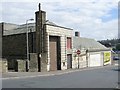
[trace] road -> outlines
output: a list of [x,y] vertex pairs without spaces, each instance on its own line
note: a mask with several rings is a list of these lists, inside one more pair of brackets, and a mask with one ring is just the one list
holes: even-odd
[[45,76],[37,77],[29,78],[13,79],[3,80],[2,83],[2,87],[5,88],[116,88],[118,84],[117,85],[118,79],[118,74],[117,67],[113,66],[109,66],[107,67],[101,68],[90,70],[78,71],[66,74],[52,76],[48,76],[44,77]]

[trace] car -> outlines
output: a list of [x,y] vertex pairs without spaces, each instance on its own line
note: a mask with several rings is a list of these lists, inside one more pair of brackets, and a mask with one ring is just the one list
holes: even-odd
[[113,60],[120,60],[120,57],[115,56],[114,55]]
[[120,50],[112,50],[113,53],[120,54]]

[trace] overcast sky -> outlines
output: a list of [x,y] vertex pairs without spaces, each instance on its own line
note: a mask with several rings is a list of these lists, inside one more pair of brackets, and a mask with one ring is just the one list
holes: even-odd
[[81,36],[82,37],[93,38],[97,40],[110,39],[119,37],[118,36],[118,0],[84,0],[84,3],[83,0],[63,0],[54,0],[48,2],[42,1],[42,4],[40,0],[36,0],[36,2],[34,2],[31,0],[23,0],[25,1],[19,0],[13,0],[10,2],[7,1],[9,0],[2,0],[0,3],[0,22],[4,21],[5,22],[17,24],[24,24],[28,18],[35,18],[35,11],[38,10],[38,3],[41,3],[42,10],[46,11],[47,15],[47,19],[57,24],[58,25],[74,29],[74,31],[79,31]]

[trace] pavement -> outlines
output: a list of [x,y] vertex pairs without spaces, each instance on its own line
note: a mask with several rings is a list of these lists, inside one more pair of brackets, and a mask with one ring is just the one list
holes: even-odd
[[49,76],[60,75],[74,72],[88,70],[97,69],[106,67],[110,67],[113,65],[107,65],[107,66],[93,67],[86,68],[74,69],[60,70],[56,71],[42,72],[8,72],[2,73],[2,80],[10,79],[14,79],[27,78],[36,77],[45,76]]

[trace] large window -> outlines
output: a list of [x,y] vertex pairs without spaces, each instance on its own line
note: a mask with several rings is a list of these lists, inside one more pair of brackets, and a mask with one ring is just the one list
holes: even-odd
[[71,37],[67,37],[67,49],[71,49],[72,47],[72,42]]

